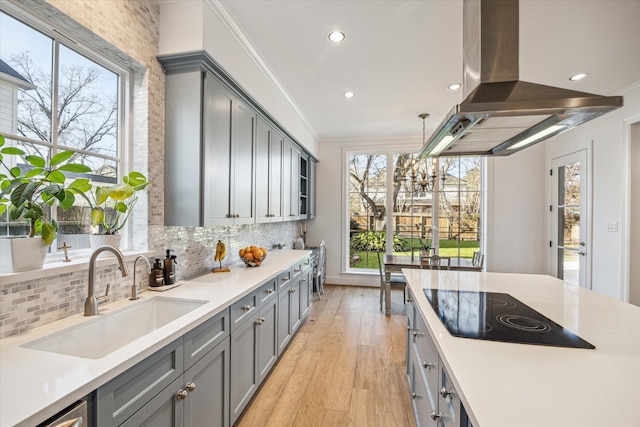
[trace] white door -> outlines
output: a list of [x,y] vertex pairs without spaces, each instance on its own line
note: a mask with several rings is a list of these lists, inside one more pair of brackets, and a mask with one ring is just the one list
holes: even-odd
[[589,202],[587,150],[583,150],[551,160],[552,162],[551,178],[552,184],[551,229],[552,271],[555,276],[559,278],[586,288],[590,288],[589,272],[590,268],[589,241],[590,220],[588,214],[588,208]]

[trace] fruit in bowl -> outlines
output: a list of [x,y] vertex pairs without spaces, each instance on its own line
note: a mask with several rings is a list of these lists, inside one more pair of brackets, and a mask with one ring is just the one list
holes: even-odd
[[263,247],[249,246],[244,248],[240,249],[239,253],[240,257],[247,266],[251,267],[255,267],[260,265],[267,256],[267,250]]

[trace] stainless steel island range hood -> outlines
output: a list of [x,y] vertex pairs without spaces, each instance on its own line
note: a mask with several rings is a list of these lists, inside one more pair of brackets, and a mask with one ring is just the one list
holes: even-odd
[[421,156],[458,155],[508,155],[622,106],[624,99],[620,96],[602,96],[527,82],[519,81],[519,0],[463,0],[464,102],[454,106],[437,129],[425,143]]

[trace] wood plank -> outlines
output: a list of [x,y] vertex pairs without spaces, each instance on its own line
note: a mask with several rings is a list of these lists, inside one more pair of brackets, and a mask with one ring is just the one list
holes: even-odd
[[307,319],[236,425],[237,427],[288,426],[346,426],[415,427],[406,378],[405,356],[406,346],[406,313],[401,289],[392,291],[392,315],[387,318],[379,308],[379,289],[325,285],[325,293],[320,300],[315,297]]

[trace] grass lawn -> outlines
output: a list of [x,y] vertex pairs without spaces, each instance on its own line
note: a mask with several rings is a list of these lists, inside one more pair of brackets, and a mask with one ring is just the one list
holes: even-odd
[[[473,251],[479,251],[479,241],[470,241],[440,240],[440,246],[439,255],[453,257],[458,257],[458,244],[460,247],[459,257],[472,259]],[[361,259],[351,267],[353,268],[369,268],[378,269],[378,260],[376,252],[357,251],[353,251],[353,254],[357,254]],[[396,252],[395,255],[411,255],[410,251],[404,252]],[[420,246],[418,239],[414,239],[413,247],[419,248]],[[415,255],[419,254],[416,250]]]

